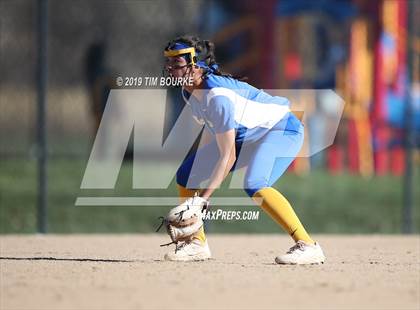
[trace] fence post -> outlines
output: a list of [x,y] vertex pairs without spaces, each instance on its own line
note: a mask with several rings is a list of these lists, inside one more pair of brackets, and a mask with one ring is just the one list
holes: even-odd
[[37,147],[38,175],[38,188],[37,211],[37,231],[40,233],[47,233],[47,148],[46,125],[47,118],[46,115],[46,97],[47,75],[48,68],[47,57],[48,16],[48,0],[38,0],[37,5],[37,77]]

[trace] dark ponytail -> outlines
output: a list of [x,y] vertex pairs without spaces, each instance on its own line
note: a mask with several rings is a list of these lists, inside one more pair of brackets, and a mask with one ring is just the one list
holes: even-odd
[[197,57],[196,61],[204,61],[210,69],[204,69],[205,71],[203,78],[206,78],[207,75],[211,73],[217,75],[235,79],[243,81],[248,79],[244,77],[234,75],[224,72],[219,69],[216,61],[215,52],[215,47],[214,43],[208,40],[202,40],[195,36],[188,35],[184,35],[176,38],[168,43],[164,50],[169,50],[177,43],[183,43],[195,48],[197,53]]

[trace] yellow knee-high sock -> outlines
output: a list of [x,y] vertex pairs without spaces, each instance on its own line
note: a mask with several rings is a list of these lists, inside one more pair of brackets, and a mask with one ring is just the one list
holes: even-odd
[[[193,196],[197,190],[189,189],[186,188],[178,184],[177,185],[178,191],[179,193],[180,203],[182,203],[187,199]],[[199,240],[202,244],[205,242],[206,238],[204,230],[204,226],[203,225],[194,237],[194,239],[195,239]]]
[[180,203],[182,203],[187,199],[194,196],[194,195],[197,190],[193,189],[188,189],[178,184],[177,183],[177,187],[179,195]]
[[[314,242],[310,237],[301,223],[287,199],[278,191],[271,187],[267,187],[261,189],[254,194],[252,198],[258,203],[259,203],[262,209],[267,213],[296,241],[301,240],[312,245]],[[261,203],[261,199],[263,200]]]
[[196,239],[200,241],[202,245],[203,244],[204,244],[206,240],[206,236],[204,230],[204,226],[202,226],[199,231],[198,231],[194,237],[194,239]]

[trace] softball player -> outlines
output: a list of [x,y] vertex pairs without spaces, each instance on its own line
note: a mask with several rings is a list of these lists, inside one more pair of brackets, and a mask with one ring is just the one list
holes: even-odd
[[[286,254],[276,257],[275,261],[280,264],[318,264],[324,262],[325,257],[319,244],[311,239],[286,198],[272,186],[286,170],[298,153],[302,145],[304,136],[304,127],[290,110],[287,98],[272,96],[248,84],[233,76],[220,71],[216,63],[213,43],[193,36],[183,36],[169,42],[164,51],[166,62],[165,68],[172,77],[192,77],[193,85],[182,87],[182,95],[186,103],[191,109],[194,119],[205,127],[201,144],[196,152],[184,160],[177,172],[176,181],[182,201],[191,196],[189,203],[205,205],[214,191],[222,182],[229,172],[239,168],[246,167],[244,182],[244,190],[277,223],[292,237],[295,243]],[[166,254],[164,259],[177,261],[202,260],[212,257],[202,224],[190,239],[185,240],[176,246],[175,251]],[[199,185],[204,181],[208,182],[204,188]],[[172,240],[178,241],[175,237],[171,236]]]

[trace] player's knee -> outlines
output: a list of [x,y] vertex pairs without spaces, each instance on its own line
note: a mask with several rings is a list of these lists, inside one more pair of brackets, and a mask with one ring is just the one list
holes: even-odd
[[245,179],[244,184],[244,189],[246,193],[247,193],[249,197],[253,197],[254,194],[259,190],[266,187],[270,186],[268,180],[262,177],[258,178],[252,178],[254,179],[249,178]]

